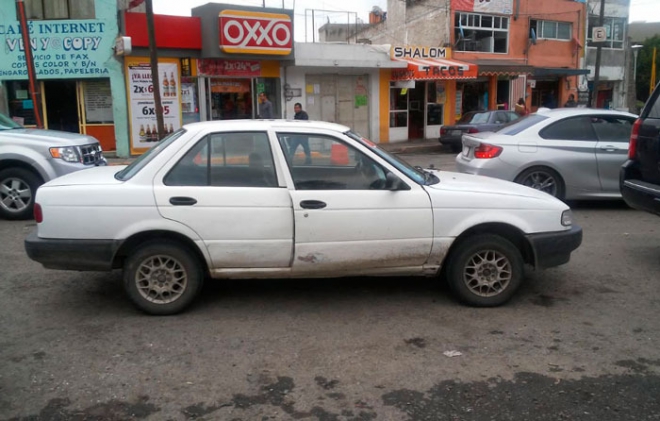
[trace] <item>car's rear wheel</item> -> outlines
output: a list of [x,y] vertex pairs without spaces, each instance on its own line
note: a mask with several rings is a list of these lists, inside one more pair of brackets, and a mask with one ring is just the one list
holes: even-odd
[[547,167],[533,167],[524,171],[515,178],[515,182],[547,193],[563,201],[565,192],[563,180],[557,172]]
[[461,301],[469,305],[481,307],[490,307],[502,305],[510,299],[522,283],[524,266],[524,262],[520,252],[511,242],[497,235],[487,234],[482,234],[463,239],[451,253],[446,274],[449,285],[452,290]]
[[132,301],[140,310],[153,315],[169,315],[179,313],[191,304],[196,297],[203,283],[203,277],[198,260],[187,248],[173,242],[149,242],[141,246],[131,253],[125,263],[124,270],[124,285],[127,293]]
[[0,215],[6,219],[17,220],[29,219],[33,217],[34,199],[37,188],[43,183],[34,173],[22,168],[8,168],[0,172]]

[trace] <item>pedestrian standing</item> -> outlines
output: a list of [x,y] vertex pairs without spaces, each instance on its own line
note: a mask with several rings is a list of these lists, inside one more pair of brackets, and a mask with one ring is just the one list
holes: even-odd
[[258,107],[259,113],[259,118],[264,119],[273,119],[273,108],[272,104],[268,99],[267,95],[263,91],[259,95],[259,103]]
[[[289,148],[289,156],[292,161],[299,144],[303,148],[305,155],[305,164],[311,164],[311,152],[309,144],[309,140],[307,136],[293,136],[290,143]],[[294,114],[294,120],[309,120],[308,114],[302,109],[302,106],[299,102],[294,105],[295,116]]]
[[519,98],[519,99],[515,106],[515,113],[521,117],[527,115],[527,109],[525,101],[523,98]]
[[564,105],[564,107],[569,107],[569,108],[573,107],[577,107],[577,103],[575,100],[575,95],[571,93],[568,100]]

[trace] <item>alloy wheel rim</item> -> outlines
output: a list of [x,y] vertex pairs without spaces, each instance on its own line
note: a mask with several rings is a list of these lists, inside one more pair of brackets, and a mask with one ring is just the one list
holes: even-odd
[[482,250],[472,255],[468,260],[464,268],[464,281],[469,290],[476,295],[483,297],[493,297],[503,292],[509,285],[513,276],[512,266],[508,258],[503,254],[494,250]]
[[29,207],[32,201],[32,192],[30,186],[21,179],[12,177],[4,180],[0,183],[0,206],[8,212],[17,213],[22,211]]
[[156,255],[146,259],[140,264],[136,273],[135,280],[138,291],[143,298],[155,304],[166,304],[171,303],[180,298],[185,291],[188,283],[188,279],[187,274],[182,264],[176,259],[170,256],[162,255]]
[[550,174],[546,172],[542,171],[535,171],[526,176],[523,180],[521,184],[547,193],[553,196],[557,196],[557,183],[554,177]]

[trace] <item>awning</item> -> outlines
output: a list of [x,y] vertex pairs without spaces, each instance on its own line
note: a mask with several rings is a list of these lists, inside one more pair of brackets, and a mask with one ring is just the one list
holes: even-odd
[[480,60],[474,60],[473,63],[478,66],[478,76],[514,76],[532,74],[534,68],[533,66],[510,60],[493,60],[484,59]]
[[535,67],[533,73],[534,76],[564,76],[587,75],[591,72],[589,69],[560,68],[549,68]]
[[403,69],[392,69],[391,74],[391,81],[412,80],[431,80],[464,79],[475,79],[477,76],[477,67],[473,64],[456,60],[431,58],[421,59],[400,59],[394,58],[393,60],[403,61],[408,63],[407,68]]

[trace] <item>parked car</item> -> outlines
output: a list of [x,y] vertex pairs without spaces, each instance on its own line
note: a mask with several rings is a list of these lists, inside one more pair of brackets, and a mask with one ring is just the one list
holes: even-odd
[[463,152],[456,157],[457,168],[460,172],[504,179],[535,188],[563,200],[590,199],[614,199],[622,197],[619,187],[619,171],[627,155],[630,135],[636,116],[625,112],[591,109],[562,108],[544,111],[521,118],[493,133],[468,134],[463,136]]
[[468,112],[454,125],[447,126],[443,126],[440,131],[440,143],[451,147],[452,151],[459,152],[462,147],[462,135],[468,133],[470,134],[475,133],[493,131],[499,129],[504,125],[519,118],[519,115],[512,111],[507,111],[499,110],[497,111],[490,111]]
[[[551,196],[526,187],[494,179],[415,168],[338,124],[304,121],[247,121],[195,122],[161,141],[129,166],[97,168],[56,179],[39,188],[35,212],[38,228],[24,242],[29,257],[52,269],[107,271],[122,268],[126,292],[137,307],[150,314],[173,314],[186,308],[199,292],[205,273],[214,278],[309,278],[366,275],[439,276],[442,268],[451,288],[462,301],[474,306],[496,306],[508,301],[523,280],[523,263],[540,268],[565,264],[581,242],[582,229],[573,223],[569,207]],[[289,157],[287,143],[293,138],[307,140],[311,149],[311,163],[302,153]]]
[[0,114],[0,216],[9,219],[30,219],[33,215],[34,197],[38,187],[44,183],[59,176],[106,163],[99,142],[91,136],[49,130],[27,129],[21,126],[5,115]]
[[641,210],[660,215],[660,84],[658,84],[642,111],[640,117],[633,125],[629,148],[628,159],[621,168],[620,177],[620,187],[624,199],[629,206]]

